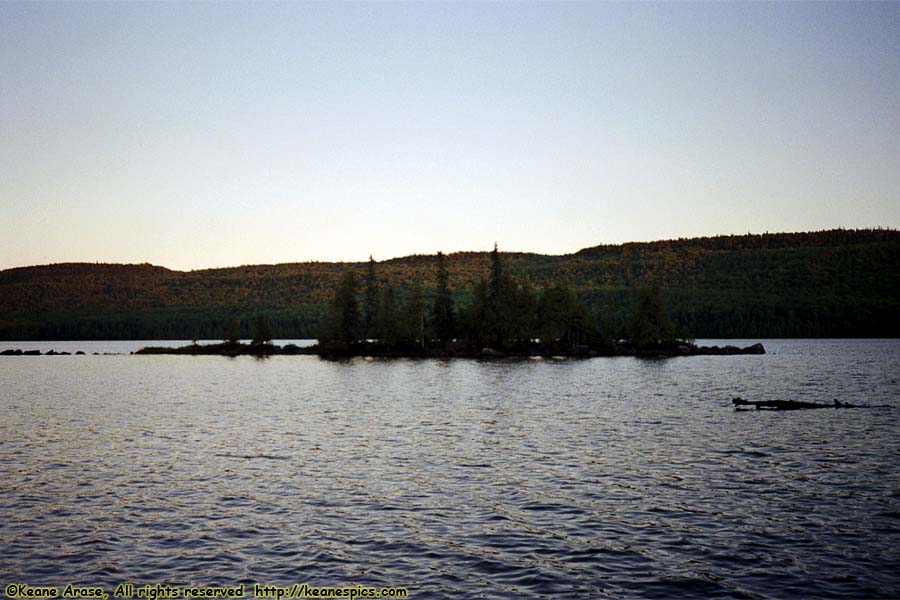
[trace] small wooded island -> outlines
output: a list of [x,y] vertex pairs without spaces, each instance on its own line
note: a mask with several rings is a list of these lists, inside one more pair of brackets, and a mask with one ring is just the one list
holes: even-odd
[[536,294],[527,281],[517,279],[506,272],[496,245],[492,253],[489,272],[466,296],[471,299],[461,312],[456,309],[443,253],[437,252],[434,292],[429,300],[420,282],[405,290],[400,301],[400,291],[377,281],[374,259],[369,261],[364,290],[359,294],[352,270],[345,271],[324,316],[316,346],[274,345],[268,320],[263,316],[257,317],[254,338],[249,345],[238,341],[238,325],[234,324],[223,343],[207,345],[194,344],[178,348],[150,347],[139,350],[137,354],[238,355],[264,356],[309,354],[330,357],[452,357],[485,358],[545,356],[595,357],[610,356],[666,357],[700,355],[765,354],[765,348],[759,343],[747,347],[725,346],[701,347],[677,334],[667,312],[658,286],[644,288],[639,293],[628,328],[628,339],[612,339],[601,334],[583,302],[568,287],[559,283]]
[[635,356],[653,358],[700,355],[766,354],[763,345],[758,343],[743,348],[735,346],[700,346],[687,342],[658,345],[652,348],[637,349],[627,344],[618,344],[610,349],[598,349],[587,346],[579,346],[570,350],[560,350],[534,342],[531,347],[502,351],[487,347],[480,349],[465,346],[449,347],[445,349],[406,347],[388,348],[376,342],[361,342],[350,348],[337,350],[318,345],[302,347],[292,344],[281,346],[269,343],[255,344],[224,342],[219,344],[200,345],[196,344],[179,347],[148,347],[137,350],[135,354],[213,355],[232,356],[316,355],[328,357],[344,357],[359,356],[397,358],[494,358],[544,356],[590,357],[609,356]]

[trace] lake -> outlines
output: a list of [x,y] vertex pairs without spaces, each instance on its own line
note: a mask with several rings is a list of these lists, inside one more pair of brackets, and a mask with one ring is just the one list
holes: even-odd
[[[314,356],[239,357],[197,356],[92,356],[92,352],[129,352],[145,342],[5,342],[0,348],[84,350],[88,356],[0,357],[0,583],[103,585],[111,595],[115,584],[226,585],[251,584],[406,587],[411,598],[673,598],[900,597],[900,340],[763,340],[769,354],[757,356],[701,356],[656,360],[634,358],[481,360],[324,360]],[[846,401],[868,407],[798,411],[734,411],[729,401],[736,395],[751,400]],[[729,340],[699,340],[704,344],[727,344]]]

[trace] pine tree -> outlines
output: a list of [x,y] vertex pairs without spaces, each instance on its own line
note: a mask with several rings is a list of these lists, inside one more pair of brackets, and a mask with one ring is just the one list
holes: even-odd
[[638,294],[638,298],[631,321],[630,332],[630,341],[636,348],[642,348],[665,342],[669,342],[675,340],[675,330],[662,299],[661,290],[657,284],[649,288],[642,288]]
[[239,323],[236,319],[232,320],[226,333],[225,340],[228,344],[235,345],[239,343],[240,337],[240,330]]
[[569,317],[569,323],[566,339],[573,349],[577,345],[592,343],[597,341],[598,335],[596,325],[591,317],[587,307],[584,303],[576,299],[575,303]]
[[406,297],[401,318],[402,320],[402,336],[404,341],[424,347],[426,338],[426,321],[425,317],[426,307],[424,289],[419,281],[415,281],[406,291]]
[[361,323],[356,295],[356,286],[354,274],[351,270],[346,270],[342,276],[330,305],[328,314],[322,326],[319,337],[321,342],[328,346],[332,346],[342,349],[347,349],[358,341]]
[[597,338],[596,329],[586,306],[576,296],[570,288],[562,284],[558,284],[544,291],[538,304],[538,327],[542,343],[549,346],[565,346],[573,349],[576,345],[584,344]]
[[376,331],[376,323],[378,312],[379,291],[375,268],[376,262],[370,254],[366,273],[364,297],[364,336],[367,338],[373,338],[377,336]]
[[508,287],[503,271],[502,262],[496,242],[491,254],[491,258],[489,275],[485,285],[485,300],[482,320],[480,324],[481,336],[487,343],[497,346],[502,346],[505,339],[503,323],[506,300],[506,292]]
[[269,319],[263,315],[259,315],[256,320],[255,327],[255,333],[251,343],[253,345],[269,344],[272,339],[271,327]]
[[485,324],[487,320],[487,279],[482,279],[475,284],[471,293],[469,303],[463,309],[461,314],[462,328],[468,340],[480,346],[488,343],[485,332]]
[[390,285],[386,285],[382,289],[375,326],[376,336],[379,340],[386,348],[391,349],[395,348],[399,341],[401,334],[397,306],[395,288]]
[[569,319],[572,311],[574,299],[569,289],[559,284],[545,290],[541,296],[538,305],[538,316],[539,334],[543,344],[552,345],[563,339],[568,331]]
[[528,344],[534,335],[536,319],[536,302],[533,289],[528,279],[516,280],[508,278],[501,299],[501,341],[510,344]]
[[502,261],[499,253],[496,241],[493,250],[491,254],[491,258],[487,289],[489,303],[499,303],[506,284],[502,265]]
[[443,253],[439,251],[437,255],[437,266],[436,289],[432,312],[432,317],[435,336],[440,342],[444,347],[454,337],[456,326],[453,299],[449,287],[449,278]]

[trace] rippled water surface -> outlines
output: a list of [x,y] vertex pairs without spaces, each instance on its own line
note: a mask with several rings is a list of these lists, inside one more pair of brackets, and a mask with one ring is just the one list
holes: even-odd
[[[413,598],[646,597],[898,597],[900,590],[900,341],[767,341],[764,356],[706,356],[659,360],[624,358],[577,360],[321,360],[315,357],[103,356],[0,357],[0,582],[62,585],[69,582],[112,586],[120,582],[219,585],[245,583],[405,586]],[[729,401],[735,394],[751,400],[788,399],[866,404],[868,409],[734,412]]]

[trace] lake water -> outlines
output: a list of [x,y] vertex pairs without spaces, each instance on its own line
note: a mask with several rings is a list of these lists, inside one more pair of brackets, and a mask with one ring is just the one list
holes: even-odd
[[[316,357],[114,356],[0,357],[0,583],[22,582],[34,585],[97,584],[110,591],[118,583],[189,585],[292,584],[408,587],[410,598],[673,598],[841,598],[900,597],[900,340],[770,340],[762,356],[702,356],[661,360],[606,358],[583,360],[322,360]],[[734,412],[729,399],[738,395],[750,400],[785,399],[866,404],[869,408]],[[19,343],[0,347],[128,352],[116,343]]]

